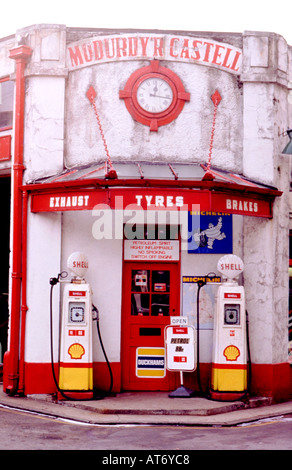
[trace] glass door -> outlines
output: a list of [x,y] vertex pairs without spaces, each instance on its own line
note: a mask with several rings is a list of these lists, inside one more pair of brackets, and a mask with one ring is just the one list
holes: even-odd
[[122,324],[122,389],[127,390],[170,390],[175,386],[177,374],[166,371],[165,365],[164,332],[165,326],[170,323],[170,316],[179,315],[179,307],[180,303],[179,294],[179,263],[152,263],[124,262],[124,269]]

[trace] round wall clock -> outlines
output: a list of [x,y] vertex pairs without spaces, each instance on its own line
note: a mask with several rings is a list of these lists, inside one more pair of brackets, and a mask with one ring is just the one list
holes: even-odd
[[158,60],[152,60],[149,66],[143,67],[135,71],[129,78],[124,89],[119,91],[119,97],[125,101],[125,104],[129,112],[135,120],[150,127],[150,131],[158,131],[158,127],[168,124],[178,117],[184,106],[185,102],[190,100],[190,94],[185,91],[183,83],[176,73],[165,67],[161,66]]

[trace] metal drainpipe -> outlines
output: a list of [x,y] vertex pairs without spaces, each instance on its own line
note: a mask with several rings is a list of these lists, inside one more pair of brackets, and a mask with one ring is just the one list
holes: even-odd
[[28,201],[28,195],[26,191],[23,191],[22,194],[23,206],[22,229],[22,272],[21,313],[20,340],[20,348],[19,369],[18,394],[24,394],[25,385],[24,370],[25,339],[26,323],[26,314],[28,309],[26,300],[27,288],[27,223]]
[[21,188],[23,180],[23,173],[24,169],[23,162],[24,117],[25,95],[25,78],[24,73],[26,65],[32,54],[32,49],[24,44],[10,50],[9,58],[14,59],[16,63],[15,102],[14,137],[14,155],[12,187],[13,201],[13,221],[12,244],[12,258],[10,324],[10,345],[9,349],[4,356],[4,389],[7,394],[12,395],[17,392],[19,377],[20,308],[22,271],[21,255],[22,249],[22,195]]

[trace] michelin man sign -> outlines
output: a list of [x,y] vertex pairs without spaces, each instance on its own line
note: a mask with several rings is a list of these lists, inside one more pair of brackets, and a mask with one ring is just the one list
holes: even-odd
[[232,214],[225,214],[217,212],[203,211],[195,211],[189,212],[188,225],[189,238],[188,243],[188,253],[232,253]]

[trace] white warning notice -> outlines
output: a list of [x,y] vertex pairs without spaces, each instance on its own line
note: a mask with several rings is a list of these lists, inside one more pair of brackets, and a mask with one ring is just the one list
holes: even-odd
[[179,261],[179,240],[124,240],[124,259],[130,261],[138,260],[155,261]]

